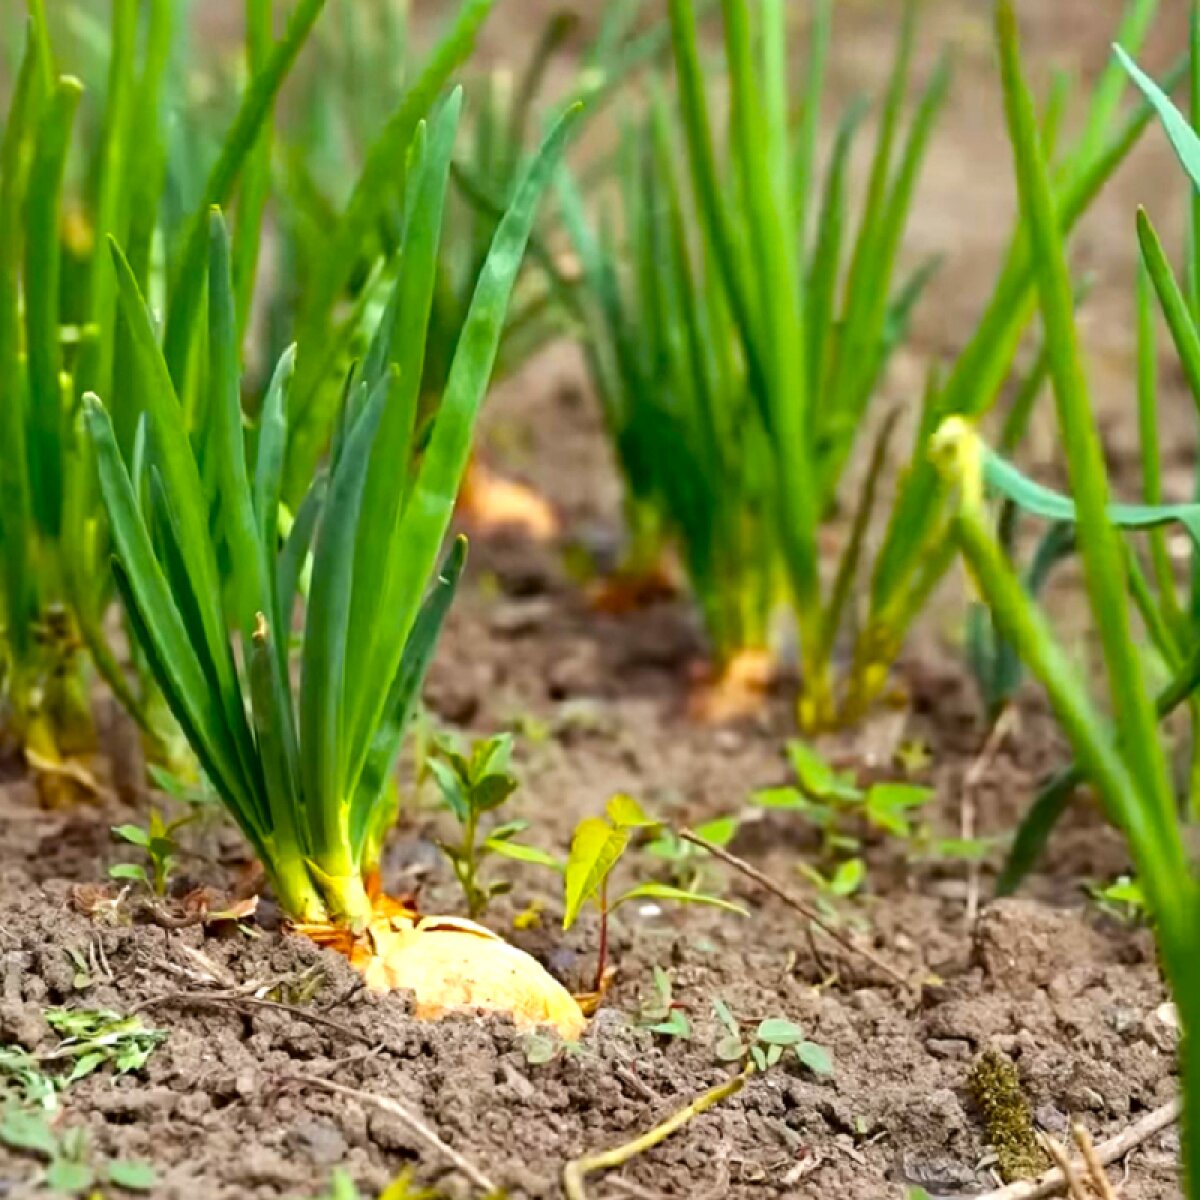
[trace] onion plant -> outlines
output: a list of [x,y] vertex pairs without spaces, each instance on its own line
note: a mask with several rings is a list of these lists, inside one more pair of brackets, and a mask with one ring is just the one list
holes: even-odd
[[1074,521],[1089,603],[1103,657],[1111,718],[1105,717],[1045,619],[1015,575],[993,533],[985,505],[984,482],[1008,469],[987,457],[980,438],[960,416],[943,421],[935,441],[935,458],[959,493],[952,525],[974,578],[1001,628],[1046,690],[1078,758],[1081,772],[1095,787],[1111,820],[1125,835],[1157,933],[1164,970],[1175,994],[1182,1024],[1181,1076],[1185,1102],[1184,1164],[1191,1195],[1200,1194],[1200,1138],[1196,1108],[1200,1100],[1200,992],[1195,985],[1195,959],[1200,950],[1200,877],[1186,847],[1182,806],[1172,785],[1153,694],[1148,687],[1134,620],[1138,572],[1119,531],[1119,524],[1154,526],[1172,517],[1192,523],[1197,514],[1151,508],[1137,513],[1110,506],[1109,485],[1072,309],[1072,294],[1052,173],[1020,62],[1017,27],[1010,0],[996,0],[996,26],[1006,111],[1019,187],[1021,219],[1036,284],[1058,417],[1074,500],[1046,504]]
[[[154,688],[130,685],[105,639],[104,616],[111,593],[105,527],[88,464],[89,447],[76,436],[74,418],[85,390],[111,391],[113,379],[126,377],[130,349],[127,331],[120,319],[104,238],[117,235],[129,248],[131,271],[147,287],[164,191],[163,87],[171,41],[172,5],[160,1],[143,7],[132,0],[115,0],[110,9],[108,77],[100,107],[87,104],[78,79],[60,72],[43,4],[30,3],[24,58],[17,74],[5,128],[0,175],[0,417],[6,444],[0,471],[5,517],[0,533],[3,556],[3,634],[0,645],[5,700],[12,729],[35,763],[53,769],[63,753],[86,748],[91,739],[90,687],[84,660],[89,657],[112,690],[159,744],[170,725],[153,719]],[[323,0],[304,0],[252,79],[206,183],[201,208],[230,199],[259,131],[267,121],[280,86],[322,7]],[[135,388],[123,387],[112,408],[124,454],[133,453]],[[71,154],[74,125],[80,112],[95,129],[93,152],[80,162]]]
[[[464,0],[457,17],[424,68],[410,47],[408,0],[375,0],[344,8],[318,41],[320,84],[311,88],[282,151],[280,201],[283,269],[290,282],[277,297],[269,328],[277,348],[294,336],[301,346],[297,371],[294,428],[284,495],[293,500],[327,444],[340,398],[331,365],[352,357],[375,319],[398,267],[403,167],[400,137],[423,111],[413,99],[436,95],[435,83],[464,59],[494,0]],[[645,0],[624,0],[606,6],[595,41],[584,51],[562,95],[548,103],[548,77],[576,23],[566,14],[557,14],[535,33],[521,71],[479,70],[464,74],[472,126],[455,156],[446,216],[448,229],[439,263],[422,384],[423,406],[434,405],[442,393],[478,273],[514,191],[543,109],[557,112],[585,100],[585,120],[594,117],[629,75],[666,48],[665,26],[637,29]],[[565,327],[569,286],[554,258],[554,217],[548,213],[534,236],[525,268],[520,274],[497,358],[496,379],[512,373]],[[301,295],[299,315],[292,321],[293,293]],[[347,198],[344,180],[360,179]]]
[[948,63],[942,59],[903,128],[915,24],[913,4],[907,7],[892,74],[880,113],[867,196],[855,217],[848,202],[847,168],[867,106],[854,103],[842,117],[823,189],[817,176],[817,142],[833,6],[829,0],[815,5],[807,77],[797,96],[789,85],[788,11],[780,0],[723,0],[729,114],[728,153],[722,152],[712,126],[694,5],[678,0],[669,7],[678,87],[678,120],[672,121],[660,97],[646,126],[628,131],[622,171],[622,223],[633,266],[624,272],[611,220],[598,233],[587,228],[575,190],[564,189],[576,242],[590,287],[590,359],[628,487],[631,524],[639,539],[661,527],[679,544],[719,667],[766,645],[771,610],[785,589],[797,618],[804,669],[803,713],[810,724],[834,717],[830,673],[835,643],[848,609],[863,537],[850,537],[834,581],[821,580],[820,529],[837,504],[839,483],[890,355],[904,336],[910,312],[931,272],[929,263],[900,280],[897,263],[916,182],[949,79]]
[[[1026,329],[1036,311],[1036,272],[1025,229],[1019,222],[1012,233],[994,289],[967,343],[948,371],[934,375],[923,407],[911,458],[891,503],[886,529],[872,568],[864,618],[855,639],[844,713],[851,718],[860,714],[885,687],[892,664],[918,611],[950,565],[946,485],[926,458],[927,439],[943,420],[955,415],[975,421],[989,412],[1004,392]],[[1064,118],[1071,100],[1069,83],[1059,80],[1039,116],[1060,234],[1066,240],[1109,177],[1135,145],[1155,113],[1148,100],[1123,112],[1127,78],[1119,64],[1111,63],[1092,87],[1085,114],[1074,139],[1064,135]],[[1158,0],[1128,0],[1117,37],[1133,54],[1142,45],[1158,8]],[[1171,80],[1180,79],[1184,65],[1172,70]]]
[[[1161,717],[1185,706],[1191,729],[1187,783],[1189,809],[1193,818],[1200,814],[1200,675],[1200,594],[1194,565],[1187,587],[1181,589],[1166,539],[1165,525],[1177,522],[1191,545],[1193,565],[1200,545],[1200,509],[1194,504],[1164,504],[1162,482],[1157,361],[1159,315],[1167,327],[1189,389],[1200,406],[1200,306],[1195,255],[1189,255],[1182,284],[1176,277],[1149,216],[1141,210],[1136,221],[1140,260],[1136,298],[1137,366],[1137,404],[1142,480],[1142,503],[1109,505],[1109,519],[1120,529],[1142,532],[1140,543],[1127,550],[1130,594],[1149,639],[1149,655],[1165,678],[1155,704]],[[1001,440],[1000,455],[984,450],[982,457],[986,482],[1003,497],[1000,534],[1017,508],[1052,525],[1040,546],[1026,586],[1035,594],[1049,568],[1073,547],[1076,507],[1072,501],[1035,484],[1003,458],[1015,449],[1011,440]],[[1048,780],[1020,825],[997,886],[1001,893],[1013,892],[1037,861],[1083,775],[1075,764]],[[1164,92],[1119,48],[1118,59],[1158,112],[1193,185],[1200,176],[1200,140]],[[1190,55],[1190,90],[1193,124],[1200,118],[1200,54]],[[1002,659],[1011,665],[1017,649],[1007,642]],[[1200,22],[1193,18],[1191,35],[1194,47],[1200,37]],[[1189,211],[1189,227],[1196,218],[1195,211]]]
[[[405,725],[462,567],[463,545],[454,547],[437,575],[437,561],[540,193],[562,150],[574,112],[561,118],[520,180],[483,266],[440,402],[426,427],[416,420],[449,173],[462,102],[456,91],[417,132],[408,153],[400,273],[365,356],[347,378],[329,468],[312,479],[284,538],[280,518],[287,443],[298,370],[297,352],[284,353],[265,398],[252,456],[243,438],[237,301],[229,236],[219,210],[205,221],[205,259],[184,286],[206,300],[198,427],[189,437],[181,397],[134,272],[120,250],[113,251],[119,298],[134,348],[142,452],[133,464],[122,455],[108,408],[90,394],[83,412],[112,533],[115,579],[138,642],[198,760],[260,859],[285,911],[298,922],[363,927],[373,915],[368,883],[393,813],[386,788]],[[301,620],[299,684],[293,687],[287,657],[299,577],[309,563],[312,583]]]

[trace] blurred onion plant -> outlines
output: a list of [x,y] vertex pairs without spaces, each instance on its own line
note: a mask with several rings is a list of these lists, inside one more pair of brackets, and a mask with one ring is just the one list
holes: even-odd
[[[905,123],[916,28],[914,4],[907,5],[888,88],[879,110],[866,192],[857,207],[850,200],[850,159],[869,106],[851,103],[838,124],[822,182],[816,155],[834,6],[827,0],[813,6],[806,76],[797,96],[791,88],[787,6],[779,0],[722,0],[729,116],[727,148],[715,133],[694,5],[676,0],[670,6],[677,81],[676,114],[660,88],[646,124],[628,127],[621,161],[620,215],[588,224],[579,187],[567,179],[559,189],[587,286],[581,299],[588,358],[624,478],[633,567],[651,565],[664,544],[677,545],[719,669],[770,646],[772,615],[782,603],[795,618],[801,662],[800,725],[811,730],[858,721],[881,695],[910,627],[954,559],[944,489],[926,458],[927,440],[942,418],[954,413],[979,416],[993,405],[1011,374],[1035,305],[1034,277],[1023,229],[1015,229],[991,301],[952,369],[931,371],[917,418],[911,461],[885,499],[889,455],[900,413],[879,413],[880,384],[936,264],[926,261],[904,276],[899,267],[912,199],[949,85],[949,61],[940,58]],[[1043,136],[1055,155],[1054,185],[1062,230],[1069,231],[1152,119],[1149,103],[1122,117],[1123,73],[1115,67],[1094,86],[1082,132],[1068,148],[1057,145],[1071,89],[1060,79],[1043,114]],[[1121,37],[1139,46],[1156,7],[1156,0],[1131,0]],[[841,503],[849,515],[834,564],[824,571],[821,551]],[[869,431],[871,444],[850,497],[844,478]]]

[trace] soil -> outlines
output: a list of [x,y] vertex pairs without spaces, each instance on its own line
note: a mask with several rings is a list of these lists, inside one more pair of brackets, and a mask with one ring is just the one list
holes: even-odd
[[[339,956],[282,932],[268,898],[248,927],[167,928],[146,905],[96,911],[78,885],[103,885],[108,866],[131,857],[109,826],[146,819],[147,799],[105,801],[49,816],[36,810],[29,783],[12,771],[0,788],[0,1041],[43,1052],[56,1044],[42,1014],[55,1005],[134,1011],[168,1036],[140,1071],[118,1078],[105,1068],[64,1092],[64,1124],[87,1129],[95,1155],[152,1160],[162,1200],[315,1197],[340,1166],[371,1196],[405,1168],[451,1197],[475,1194],[456,1169],[368,1096],[397,1099],[512,1197],[558,1197],[567,1160],[630,1140],[732,1072],[716,1058],[718,996],[745,1025],[786,1015],[833,1055],[834,1074],[821,1079],[788,1059],[630,1165],[589,1182],[593,1197],[900,1198],[909,1184],[948,1200],[995,1187],[994,1162],[967,1082],[975,1056],[989,1046],[1011,1055],[1039,1126],[1061,1137],[1074,1115],[1100,1140],[1172,1097],[1176,1035],[1148,933],[1099,911],[1082,886],[1128,869],[1120,841],[1081,800],[1020,898],[989,903],[995,861],[981,869],[979,919],[970,919],[974,885],[962,864],[914,863],[893,843],[870,846],[867,895],[849,909],[856,935],[919,986],[907,994],[862,958],[842,951],[769,893],[735,873],[710,871],[710,879],[751,911],[749,920],[703,908],[626,907],[613,921],[616,980],[578,1051],[559,1050],[545,1063],[508,1023],[465,1016],[430,1025],[411,1018],[404,997],[371,997]],[[744,813],[734,850],[789,888],[804,889],[796,864],[813,858],[815,843],[795,817],[745,809],[752,789],[788,782],[784,745],[795,729],[786,681],[759,718],[712,730],[686,719],[686,695],[704,647],[686,602],[673,599],[620,619],[592,612],[569,569],[582,545],[602,566],[619,552],[619,492],[577,353],[558,345],[497,390],[486,419],[486,457],[541,488],[564,518],[563,544],[539,547],[512,535],[480,539],[431,673],[426,699],[439,727],[517,731],[521,789],[510,804],[538,845],[561,852],[575,823],[622,790],[679,824]],[[921,52],[955,41],[965,69],[923,187],[910,253],[947,250],[951,260],[887,386],[897,399],[911,392],[928,358],[958,346],[989,284],[1011,211],[1005,146],[978,4],[933,4]],[[909,702],[823,747],[843,766],[884,774],[902,741],[927,746],[937,828],[955,835],[968,808],[983,835],[1005,835],[1065,750],[1038,695],[1022,694],[1018,722],[978,784],[966,781],[988,735],[950,632],[961,625],[961,598],[951,589],[896,671]],[[1133,203],[1183,193],[1162,146],[1147,145],[1092,215],[1079,247],[1098,278],[1086,312],[1099,359],[1095,383],[1118,464],[1131,444],[1129,289]],[[501,864],[514,889],[490,909],[486,922],[538,956],[571,987],[586,988],[595,961],[596,923],[590,916],[564,936],[553,877]],[[387,890],[418,893],[425,912],[455,912],[461,901],[435,845],[443,820],[406,774],[406,809],[384,864]],[[1116,1],[1029,2],[1029,48],[1040,70],[1070,61],[1093,74],[1118,19]],[[214,816],[188,831],[178,890],[234,887],[246,868],[239,839]],[[833,74],[846,94],[877,76],[887,55],[894,5],[846,4],[854,35]],[[1125,1160],[1124,1200],[1177,1198],[1178,1131],[1168,1129]],[[693,1036],[674,1040],[647,1031],[641,1019],[656,965],[667,970]],[[31,1159],[0,1149],[0,1196],[38,1196]],[[543,905],[540,927],[516,929],[517,917]],[[636,851],[626,872],[662,870]],[[361,1095],[331,1094],[310,1080],[329,1080]]]

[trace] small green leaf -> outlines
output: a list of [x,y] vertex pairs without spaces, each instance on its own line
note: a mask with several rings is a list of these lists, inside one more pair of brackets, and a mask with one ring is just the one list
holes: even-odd
[[628,828],[614,828],[602,818],[587,818],[576,828],[565,870],[565,905],[563,928],[568,929],[574,924],[584,904],[597,894],[628,845],[630,834]]
[[136,825],[126,824],[112,828],[112,832],[118,837],[125,841],[145,849],[149,849],[151,842],[151,836],[146,830]]
[[130,880],[140,882],[149,887],[150,883],[147,873],[141,865],[124,863],[126,864],[115,864],[109,867],[108,874],[110,878]]
[[77,1059],[73,1068],[67,1078],[67,1084],[73,1083],[91,1074],[105,1062],[106,1054],[99,1051],[92,1051],[82,1055]]
[[769,1065],[767,1056],[762,1047],[758,1045],[753,1045],[750,1049],[751,1056],[755,1064],[759,1071],[766,1071]]
[[489,836],[489,840],[502,841],[507,841],[517,834],[525,831],[530,825],[530,821],[518,819],[504,823],[495,827]]
[[522,1040],[524,1053],[526,1061],[529,1065],[543,1065],[552,1061],[558,1051],[558,1043],[546,1035],[536,1033],[526,1034]]
[[806,811],[814,809],[814,805],[799,789],[792,787],[776,787],[757,791],[752,794],[752,802],[762,808]]
[[731,817],[723,817],[707,822],[696,827],[694,832],[703,839],[717,846],[724,847],[728,845],[736,835],[739,825],[738,819]]
[[823,1047],[813,1042],[805,1041],[795,1047],[795,1052],[800,1062],[809,1070],[815,1074],[823,1077],[833,1075],[834,1066],[831,1054]]
[[153,1165],[142,1160],[114,1160],[106,1165],[106,1176],[109,1183],[124,1190],[138,1192],[149,1192],[157,1185],[157,1175]]
[[550,854],[535,847],[505,839],[498,839],[494,836],[485,839],[484,846],[491,852],[513,860],[561,872],[565,869],[562,861]]
[[840,864],[828,884],[829,891],[838,896],[847,897],[853,895],[861,887],[865,877],[865,865],[862,859],[854,858]]
[[714,1012],[718,1019],[731,1036],[740,1040],[740,1027],[725,1002],[717,996],[712,1002]]
[[756,1040],[764,1044],[785,1047],[796,1045],[803,1041],[804,1037],[802,1029],[793,1022],[782,1018],[767,1018],[762,1021],[758,1027],[755,1034]]
[[51,1191],[73,1195],[84,1191],[93,1186],[94,1176],[92,1169],[84,1164],[67,1159],[55,1159],[46,1170],[45,1180],[46,1185]]
[[459,773],[448,763],[435,758],[430,758],[427,764],[438,786],[444,801],[460,824],[465,824],[471,818],[468,797]]
[[837,789],[837,778],[834,771],[825,760],[806,744],[796,739],[788,743],[788,753],[789,759],[803,790],[814,798],[823,799],[830,797]]
[[510,775],[490,774],[473,786],[470,793],[470,802],[473,809],[479,813],[489,812],[501,806],[518,787],[516,779]]
[[39,1113],[10,1108],[4,1114],[0,1122],[0,1141],[14,1149],[32,1152],[50,1158],[57,1153],[57,1142],[47,1119]]
[[718,1059],[723,1062],[729,1062],[740,1061],[746,1055],[746,1047],[740,1038],[731,1035],[723,1038],[718,1042],[715,1048],[715,1053]]
[[750,914],[740,905],[708,894],[690,891],[670,885],[654,882],[647,882],[629,889],[610,905],[610,911],[627,902],[638,899],[655,899],[717,907],[747,918]]
[[934,797],[935,791],[928,787],[904,783],[880,783],[872,786],[867,793],[867,801],[868,813],[874,808],[879,809],[906,810],[927,805]]
[[678,1009],[671,1009],[666,1019],[648,1027],[651,1032],[664,1036],[687,1040],[691,1037],[691,1025],[685,1013]]
[[606,806],[606,813],[614,825],[627,829],[655,827],[662,823],[648,816],[636,800],[628,795],[619,793],[611,797]]
[[778,1064],[783,1055],[784,1047],[776,1042],[768,1046],[766,1053],[766,1066],[768,1069]]

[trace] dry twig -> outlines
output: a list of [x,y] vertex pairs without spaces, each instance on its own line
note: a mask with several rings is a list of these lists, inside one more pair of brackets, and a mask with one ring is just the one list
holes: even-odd
[[400,1119],[431,1148],[444,1158],[483,1192],[490,1194],[498,1190],[495,1184],[477,1167],[459,1152],[442,1140],[426,1122],[406,1107],[393,1099],[335,1083],[318,1077],[297,1075],[281,1076],[282,1081],[315,1088],[356,1100],[374,1107]]
[[563,1171],[563,1184],[567,1200],[588,1200],[585,1185],[586,1175],[622,1166],[637,1156],[657,1146],[697,1116],[740,1091],[754,1071],[753,1066],[747,1066],[740,1074],[710,1089],[652,1129],[623,1145],[607,1151],[581,1157],[568,1163]]
[[[981,751],[965,774],[962,785],[962,800],[960,816],[960,836],[965,843],[973,841],[976,835],[978,790],[1003,745],[1008,733],[1017,720],[1017,711],[1010,703],[1002,710],[990,729]],[[973,858],[967,863],[967,891],[966,918],[968,925],[973,926],[978,917],[980,885],[980,864]]]
[[[1102,1168],[1122,1159],[1133,1149],[1178,1121],[1182,1110],[1181,1100],[1176,1099],[1149,1113],[1117,1135],[1093,1148],[1092,1154],[1098,1167]],[[1043,1200],[1061,1194],[1068,1186],[1068,1181],[1062,1170],[1056,1167],[1035,1180],[1018,1181],[982,1196],[977,1200]],[[1082,1170],[1088,1170],[1086,1163]],[[1081,1169],[1076,1163],[1076,1171]]]
[[748,862],[734,855],[727,850],[707,840],[687,828],[679,831],[680,838],[703,849],[756,882],[821,930],[845,950],[862,958],[907,990],[912,986],[902,973],[870,950],[857,944],[854,940],[831,924],[812,908]]
[[372,1046],[376,1045],[375,1039],[349,1026],[307,1008],[245,994],[240,991],[227,992],[174,992],[146,998],[129,1009],[131,1015],[151,1007],[174,1004],[178,1005],[249,1006],[284,1012],[306,1021],[328,1028],[344,1036]]

